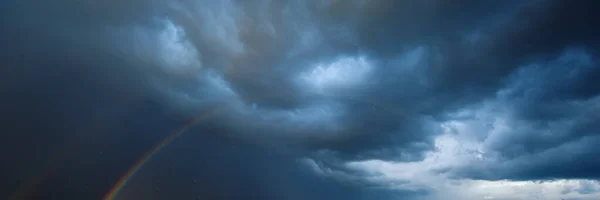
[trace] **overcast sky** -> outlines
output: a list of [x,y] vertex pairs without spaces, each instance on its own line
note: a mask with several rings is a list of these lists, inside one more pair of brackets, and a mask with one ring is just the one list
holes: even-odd
[[[54,180],[57,185],[76,182],[74,188],[88,188],[92,182],[101,182],[89,198],[100,198],[129,167],[155,144],[191,119],[203,118],[189,132],[178,138],[147,164],[122,192],[118,199],[404,199],[412,200],[471,199],[600,199],[600,125],[599,2],[590,0],[451,1],[437,0],[325,0],[321,1],[281,0],[62,0],[43,2],[20,0],[1,3],[2,72],[3,108],[7,130],[18,129],[4,136],[11,145],[4,145],[2,156],[11,163],[5,173],[14,175],[14,191],[44,191],[55,196],[69,197],[69,186],[40,189]],[[87,178],[75,179],[75,168],[86,169]],[[100,181],[94,181],[89,173],[106,173]],[[21,167],[51,163],[49,168]],[[69,157],[71,151],[87,152]]]

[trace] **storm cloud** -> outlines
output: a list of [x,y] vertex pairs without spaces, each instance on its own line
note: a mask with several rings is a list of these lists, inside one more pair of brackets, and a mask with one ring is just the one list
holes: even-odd
[[[196,169],[209,174],[236,174],[239,178],[204,186],[224,194],[253,182],[260,185],[253,189],[245,188],[243,195],[256,192],[256,199],[319,199],[338,198],[349,199],[394,198],[435,199],[441,189],[416,180],[442,176],[445,181],[530,181],[564,179],[599,179],[600,127],[600,66],[598,62],[598,37],[600,33],[595,1],[530,0],[526,1],[378,1],[297,1],[173,0],[80,1],[62,0],[53,2],[9,1],[2,6],[2,52],[5,78],[1,82],[10,94],[43,88],[45,82],[75,76],[97,86],[97,91],[110,99],[102,104],[84,106],[93,112],[108,112],[102,109],[121,99],[150,99],[161,114],[181,121],[202,118],[189,133],[198,135],[178,145],[201,146],[192,149],[199,160],[226,156],[228,160],[217,160],[214,165],[241,165],[231,160],[243,160],[250,167],[245,169],[231,167]],[[308,190],[303,198],[291,191],[285,196],[269,196],[274,190],[271,181],[285,189],[302,188],[298,183],[321,185],[331,190]],[[440,161],[431,157],[448,154],[440,145],[449,142],[449,137],[465,150]],[[392,177],[396,170],[381,162],[415,171],[415,176]],[[577,190],[583,195],[597,195],[599,191],[593,181]],[[267,178],[259,175],[270,173],[269,177],[289,175],[288,179]],[[238,145],[244,150],[223,150]],[[80,89],[64,93],[90,92]]]

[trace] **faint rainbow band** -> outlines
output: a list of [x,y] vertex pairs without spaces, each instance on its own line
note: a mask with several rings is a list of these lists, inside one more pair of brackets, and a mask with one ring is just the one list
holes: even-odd
[[[201,115],[191,120],[180,128],[179,128],[174,131],[168,136],[160,142],[147,153],[133,165],[133,167],[128,170],[123,177],[122,176],[119,180],[104,197],[103,200],[114,200],[131,179],[152,157],[175,139],[180,136],[200,122],[218,113],[218,112],[222,107],[218,107],[213,110],[205,115]],[[345,98],[352,100],[365,102],[374,106],[379,106],[386,107],[372,101],[367,100],[363,100],[352,98]],[[280,94],[270,95],[260,97],[256,98],[252,98],[252,100],[256,100],[265,99],[272,97],[279,96],[284,96],[281,92]],[[404,113],[397,113],[387,109],[380,109],[385,112],[389,112],[395,115],[406,114]],[[339,97],[345,97],[341,96],[335,95]]]

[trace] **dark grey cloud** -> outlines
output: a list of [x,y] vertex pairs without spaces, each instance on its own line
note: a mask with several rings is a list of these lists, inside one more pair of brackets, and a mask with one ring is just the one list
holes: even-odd
[[[514,81],[504,92],[510,105],[515,107],[514,117],[520,120],[526,120],[523,125],[532,126],[530,131],[534,133],[522,133],[515,137],[510,139],[512,144],[527,143],[525,149],[513,148],[503,149],[507,151],[518,151],[523,150],[523,152],[514,152],[513,155],[518,155],[527,152],[535,152],[540,149],[545,149],[558,144],[568,142],[586,136],[598,134],[598,128],[595,122],[599,116],[596,114],[598,89],[595,83],[595,76],[600,75],[597,60],[583,50],[568,50],[557,59],[547,62],[532,64],[532,66],[522,68],[519,72],[515,74]],[[552,132],[552,134],[544,133],[545,132]],[[503,146],[508,144],[499,144]],[[529,136],[533,134],[537,136]]]
[[596,81],[593,77],[598,75],[599,66],[596,57],[582,49],[568,49],[556,58],[546,61],[532,63],[523,67],[511,76],[509,83],[505,88],[499,91],[495,100],[488,104],[489,107],[500,107],[504,108],[482,114],[492,116],[483,122],[492,124],[486,131],[490,134],[483,136],[485,148],[490,160],[473,163],[473,167],[469,169],[459,169],[458,175],[481,179],[541,179],[564,178],[598,178],[598,173],[596,169],[600,163],[594,155],[598,153],[598,140],[599,128],[596,122],[600,119],[598,112],[598,96],[595,90]]
[[[510,27],[502,30],[487,44],[485,52],[493,53],[486,57],[477,56],[477,59],[487,59],[492,63],[484,62],[487,66],[500,66],[501,72],[490,68],[480,68],[489,71],[471,78],[484,78],[477,82],[495,94],[491,95],[481,104],[477,104],[481,110],[471,117],[486,125],[473,134],[484,142],[486,159],[473,161],[454,171],[452,176],[492,180],[507,179],[522,180],[568,178],[587,178],[598,179],[598,159],[593,156],[600,151],[595,148],[600,130],[596,122],[600,118],[597,114],[598,92],[596,78],[599,74],[597,57],[598,45],[594,35],[598,33],[593,21],[587,20],[596,15],[592,9],[595,2],[579,2],[545,1],[524,10],[516,15]],[[490,80],[500,80],[495,87],[489,87]],[[469,81],[470,77],[460,77],[464,84]],[[491,78],[489,73],[495,73]]]
[[[493,2],[464,0],[460,1],[271,1],[76,1],[66,0],[50,3],[24,1],[4,3],[2,15],[3,64],[16,67],[6,70],[10,75],[1,82],[14,86],[10,92],[32,87],[30,80],[55,80],[72,74],[102,86],[111,97],[148,98],[157,102],[176,119],[206,117],[196,126],[220,128],[207,134],[284,151],[284,155],[322,161],[336,159],[329,167],[341,166],[346,161],[380,159],[406,162],[421,160],[425,153],[435,149],[433,140],[444,132],[441,123],[457,119],[454,113],[481,107],[490,110],[482,121],[501,118],[508,131],[492,127],[473,134],[484,143],[489,160],[472,163],[471,167],[444,170],[458,177],[486,179],[598,178],[598,159],[594,158],[598,130],[598,83],[597,45],[598,25],[594,11],[595,1],[571,1],[545,0]],[[261,160],[256,165],[291,169],[292,164]],[[331,152],[331,157],[319,157],[322,151]],[[411,191],[423,195],[429,192]],[[561,162],[549,162],[561,158]]]

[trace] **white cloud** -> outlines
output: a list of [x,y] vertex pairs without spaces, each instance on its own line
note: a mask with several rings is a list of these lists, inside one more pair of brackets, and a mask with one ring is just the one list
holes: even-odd
[[187,38],[185,31],[182,27],[175,25],[172,21],[166,20],[164,22],[164,29],[160,32],[159,32],[157,40],[159,44],[157,45],[158,56],[162,62],[165,70],[170,73],[174,73],[184,75],[191,73],[197,72],[197,70],[201,68],[201,65],[198,52],[195,47]]
[[326,93],[332,90],[356,88],[366,81],[370,72],[372,71],[372,64],[364,57],[340,57],[331,63],[318,63],[310,70],[301,74],[300,79],[304,84],[308,85],[312,92],[321,93]]
[[[528,181],[514,181],[506,180],[494,181],[459,179],[452,179],[438,172],[441,169],[485,159],[481,151],[483,147],[481,141],[465,139],[464,135],[470,135],[469,131],[475,130],[469,124],[458,121],[443,123],[445,133],[437,138],[435,142],[437,150],[429,153],[424,160],[416,162],[396,162],[380,160],[373,160],[359,161],[346,163],[346,168],[366,172],[371,175],[364,180],[377,182],[381,184],[387,184],[402,189],[423,189],[435,191],[430,195],[423,199],[437,200],[442,199],[458,200],[463,199],[500,199],[504,200],[547,199],[581,199],[588,200],[600,198],[600,182],[590,180],[568,180],[564,179],[540,182]],[[394,185],[393,181],[406,181],[410,184]]]

